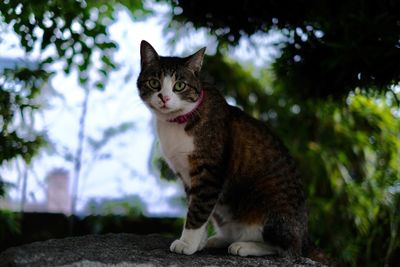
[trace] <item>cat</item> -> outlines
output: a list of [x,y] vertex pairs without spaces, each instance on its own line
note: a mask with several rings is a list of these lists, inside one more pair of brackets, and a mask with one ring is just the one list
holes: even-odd
[[[219,91],[211,85],[201,81],[200,74],[206,47],[185,58],[159,56],[155,49],[147,42],[143,40],[140,45],[141,69],[137,82],[139,96],[155,116],[158,136],[163,155],[169,166],[182,181],[187,195],[188,209],[183,231],[180,238],[174,241],[170,247],[171,252],[190,255],[205,248],[227,248],[230,254],[242,256],[260,256],[276,254],[295,257],[307,254],[311,243],[308,237],[308,219],[305,194],[296,164],[279,138],[272,133],[266,124],[248,115],[237,107],[229,105]],[[209,220],[213,223],[216,234],[208,239],[207,228]]]

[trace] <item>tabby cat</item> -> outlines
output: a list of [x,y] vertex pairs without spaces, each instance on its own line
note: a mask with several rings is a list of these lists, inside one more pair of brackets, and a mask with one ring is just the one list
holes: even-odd
[[[188,211],[181,237],[170,245],[171,252],[190,255],[206,247],[227,247],[230,254],[244,256],[259,256],[276,254],[290,256],[304,255],[309,247],[307,225],[308,221],[305,198],[300,177],[294,161],[289,155],[287,150],[278,138],[269,130],[265,124],[249,116],[238,108],[228,105],[224,98],[216,89],[200,80],[200,74],[205,48],[185,58],[159,56],[153,47],[146,41],[142,41],[140,50],[141,56],[141,71],[137,81],[140,97],[153,113],[156,119],[157,130],[163,155],[169,166],[183,182],[188,200]],[[217,233],[208,239],[207,224],[211,219]]]

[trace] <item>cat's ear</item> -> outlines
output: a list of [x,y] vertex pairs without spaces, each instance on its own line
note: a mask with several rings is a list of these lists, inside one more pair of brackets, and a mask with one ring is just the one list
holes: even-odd
[[202,65],[206,47],[204,47],[192,55],[188,57],[187,58],[186,62],[186,66],[190,69],[196,74],[197,74],[200,72]]
[[159,56],[156,51],[147,41],[143,40],[142,39],[140,47],[141,61],[141,66],[142,68],[146,65],[156,62],[159,60]]

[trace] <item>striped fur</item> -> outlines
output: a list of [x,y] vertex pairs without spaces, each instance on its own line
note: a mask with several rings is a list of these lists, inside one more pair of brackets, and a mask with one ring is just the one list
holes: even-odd
[[[208,222],[212,221],[218,233],[207,242],[209,247],[228,247],[228,253],[244,256],[252,255],[256,256],[275,254],[298,256],[307,249],[308,245],[306,202],[302,187],[302,183],[294,161],[284,146],[265,124],[251,117],[240,110],[227,104],[224,98],[216,89],[201,82],[199,76],[204,49],[187,58],[160,57],[148,43],[143,41],[141,46],[142,62],[142,70],[138,79],[139,93],[144,102],[148,104],[157,118],[158,132],[163,152],[170,166],[184,182],[188,199],[188,209],[185,226],[181,237],[171,245],[171,251],[178,253],[191,254],[203,248],[207,237],[204,229]],[[151,105],[152,97],[159,92],[148,87],[146,81],[150,78],[157,78],[162,82],[165,77],[171,77],[170,84],[178,80],[182,80],[189,85],[186,89],[171,96],[180,100],[182,107],[177,109],[177,113],[186,111],[198,100],[200,89],[204,90],[204,100],[190,119],[183,125],[166,122],[166,115]]]

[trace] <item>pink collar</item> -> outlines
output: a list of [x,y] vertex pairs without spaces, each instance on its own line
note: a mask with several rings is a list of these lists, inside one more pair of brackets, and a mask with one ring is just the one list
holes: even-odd
[[200,96],[198,101],[194,108],[189,112],[185,114],[181,115],[171,119],[167,120],[169,122],[181,124],[186,123],[193,115],[200,105],[202,104],[204,96],[204,90],[202,89],[200,93]]

